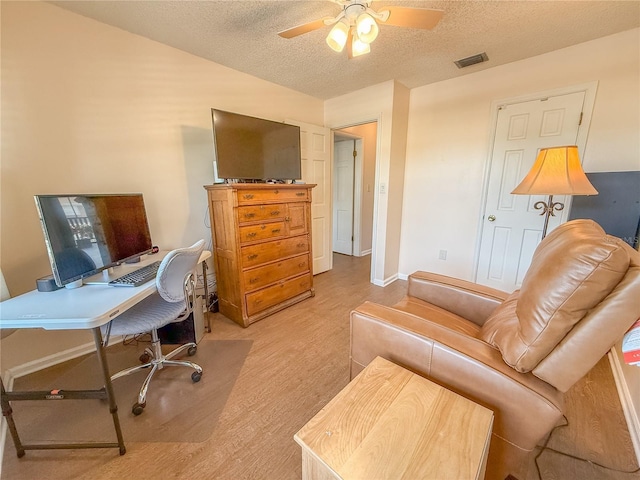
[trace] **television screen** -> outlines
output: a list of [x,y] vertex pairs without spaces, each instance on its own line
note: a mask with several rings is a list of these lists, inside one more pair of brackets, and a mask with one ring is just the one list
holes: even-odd
[[292,180],[301,179],[300,127],[296,126],[219,110],[212,109],[215,162],[215,167],[218,177],[224,179],[255,180]]
[[42,226],[53,275],[59,287],[94,274],[123,262],[132,260],[152,250],[152,244],[142,194],[104,195],[36,195],[35,199]]

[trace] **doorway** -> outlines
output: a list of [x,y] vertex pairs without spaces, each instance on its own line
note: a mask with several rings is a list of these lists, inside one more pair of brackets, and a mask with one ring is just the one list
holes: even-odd
[[377,121],[334,130],[334,156],[332,176],[333,190],[333,198],[332,217],[333,221],[332,248],[334,252],[347,255],[358,256],[370,255],[372,251],[374,226],[374,204],[377,140]]

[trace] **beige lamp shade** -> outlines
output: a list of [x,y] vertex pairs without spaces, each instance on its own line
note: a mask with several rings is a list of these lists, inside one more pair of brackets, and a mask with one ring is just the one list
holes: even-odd
[[357,35],[353,35],[352,40],[352,56],[355,57],[369,53],[371,51],[369,43],[363,42]]
[[356,21],[356,29],[358,38],[363,42],[369,44],[373,42],[376,38],[379,32],[379,28],[376,22],[372,16],[365,12],[359,15]]
[[326,42],[330,48],[339,53],[343,50],[348,38],[348,34],[350,26],[347,20],[344,18],[337,22],[334,26],[330,31],[326,38]]
[[582,169],[577,146],[564,146],[541,149],[533,166],[522,182],[510,193],[526,195],[595,195],[599,193],[591,184]]

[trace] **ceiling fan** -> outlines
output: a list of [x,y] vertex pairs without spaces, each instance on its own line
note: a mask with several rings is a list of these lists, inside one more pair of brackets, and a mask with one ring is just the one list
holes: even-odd
[[443,10],[394,6],[383,7],[380,11],[376,11],[371,8],[372,0],[330,0],[341,6],[343,10],[335,17],[326,17],[285,30],[278,33],[281,37],[289,39],[321,28],[325,26],[334,25],[327,36],[326,41],[330,48],[340,53],[346,46],[349,58],[365,54],[370,52],[370,45],[379,33],[379,24],[422,29],[433,29],[443,16]]

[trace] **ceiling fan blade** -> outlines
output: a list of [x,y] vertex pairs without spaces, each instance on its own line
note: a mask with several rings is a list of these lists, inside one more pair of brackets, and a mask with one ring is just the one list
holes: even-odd
[[323,27],[327,25],[324,18],[318,20],[303,24],[277,33],[280,36],[289,39],[318,29]]
[[388,25],[424,29],[430,29],[434,28],[443,16],[443,10],[428,9],[392,6],[386,6],[381,9],[390,13],[389,17],[383,24]]

